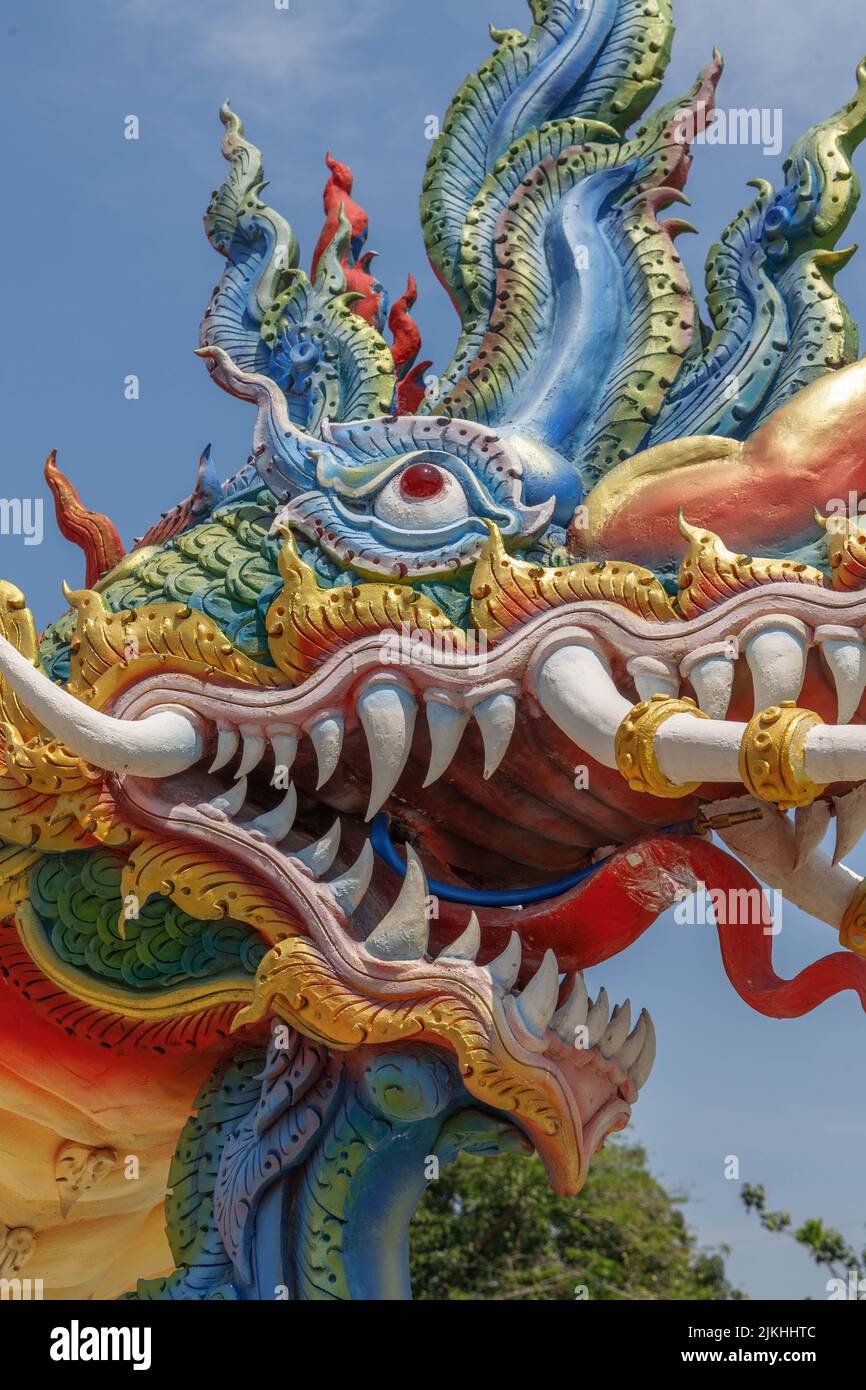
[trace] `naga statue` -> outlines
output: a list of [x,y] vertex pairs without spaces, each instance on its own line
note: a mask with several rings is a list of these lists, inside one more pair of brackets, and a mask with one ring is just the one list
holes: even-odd
[[[866,885],[843,861],[866,827],[866,524],[855,505],[866,488],[866,363],[834,279],[853,253],[839,244],[860,195],[852,154],[866,132],[866,61],[851,100],[793,144],[778,188],[763,180],[709,253],[704,314],[677,249],[693,146],[714,144],[719,54],[679,100],[656,102],[674,36],[670,0],[531,0],[527,32],[491,30],[495,51],[459,89],[430,152],[420,205],[427,253],[461,320],[453,360],[436,376],[420,357],[414,280],[392,305],[373,271],[350,169],[329,155],[324,227],[306,273],[290,223],[264,203],[262,158],[228,104],[220,111],[227,173],[204,218],[223,271],[204,315],[198,352],[217,386],[255,407],[251,456],[226,483],[204,452],[193,491],[125,550],[109,519],[87,509],[51,454],[46,469],[61,529],[84,549],[87,587],[64,590],[66,612],[40,635],[15,585],[0,585],[0,1276],[43,1279],[45,1297],[228,1300],[408,1299],[410,1219],[428,1184],[457,1153],[537,1152],[558,1194],[579,1194],[594,1153],[626,1123],[655,1061],[654,1023],[583,974],[623,950],[698,884],[711,893],[725,971],[746,1004],[773,1019],[800,1016],[847,988],[866,1006]],[[787,980],[774,967],[760,884],[838,932],[840,947]]]

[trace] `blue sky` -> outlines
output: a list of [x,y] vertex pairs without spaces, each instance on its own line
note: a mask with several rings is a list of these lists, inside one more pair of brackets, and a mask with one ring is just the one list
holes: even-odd
[[[268,0],[5,0],[0,28],[0,90],[4,91],[6,209],[2,229],[6,347],[0,367],[0,495],[47,498],[44,544],[27,548],[20,537],[0,537],[0,573],[22,586],[41,625],[61,611],[60,579],[82,582],[82,559],[55,531],[40,468],[51,446],[90,504],[110,514],[127,541],[190,490],[200,449],[210,440],[223,477],[246,459],[253,420],[251,408],[218,392],[193,354],[199,320],[221,264],[205,240],[200,221],[211,191],[223,176],[217,108],[227,95],[265,156],[270,201],[292,221],[307,262],[320,226],[326,148],[355,168],[357,197],[368,210],[380,276],[396,298],[410,269],[418,278],[425,355],[443,367],[454,343],[456,319],[425,261],[417,214],[428,115],[441,115],[460,80],[491,51],[485,24],[526,27],[524,0],[291,0],[285,12]],[[739,1156],[741,1180],[765,1183],[771,1200],[800,1219],[820,1213],[855,1242],[866,1243],[866,1209],[860,1179],[866,1145],[862,1071],[866,1022],[852,995],[836,999],[802,1021],[763,1020],[741,1003],[724,978],[714,928],[677,926],[667,917],[600,974],[611,989],[651,1008],[659,1030],[659,1061],[633,1123],[663,1180],[689,1195],[688,1218],[704,1242],[731,1244],[730,1276],[754,1297],[823,1297],[825,1278],[789,1240],[767,1236],[741,1212],[737,1183],[724,1178],[726,1156]],[[720,104],[783,108],[785,145],[852,94],[855,62],[866,50],[864,0],[838,0],[817,10],[811,0],[674,0],[679,31],[665,96],[684,91],[717,43],[728,63]],[[700,149],[689,188],[700,236],[679,242],[698,281],[706,249],[748,196],[747,179],[778,176],[779,165],[752,146]],[[788,908],[775,952],[783,974],[834,947],[830,931]],[[856,260],[838,281],[860,323],[866,325],[866,260]],[[141,378],[140,400],[125,401],[122,382],[132,372]],[[124,118],[139,117],[140,140],[123,139]],[[861,211],[847,240],[864,239]]]

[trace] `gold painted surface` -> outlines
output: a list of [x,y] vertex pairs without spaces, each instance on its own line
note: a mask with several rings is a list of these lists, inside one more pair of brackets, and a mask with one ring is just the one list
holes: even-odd
[[[36,630],[31,613],[26,607],[23,593],[8,581],[0,581],[0,634],[34,666],[38,665]],[[0,675],[0,719],[14,726],[25,740],[33,736],[40,727]]]
[[842,920],[839,933],[841,946],[866,959],[866,879],[862,879],[856,887]]
[[742,740],[739,763],[740,778],[749,792],[760,799],[776,805],[783,811],[811,804],[826,788],[809,780],[805,770],[806,741],[812,729],[824,723],[814,712],[797,707],[793,700],[776,705],[757,713],[748,724]]
[[[552,1135],[560,1129],[562,1119],[548,1097],[519,1076],[514,1058],[510,1067],[496,1054],[482,1010],[448,985],[440,963],[441,987],[420,998],[421,991],[407,984],[406,999],[391,999],[362,994],[339,976],[318,946],[307,937],[296,937],[277,944],[260,965],[254,1002],[236,1017],[235,1028],[258,1021],[274,1011],[306,1035],[335,1049],[348,1051],[364,1045],[384,1044],[413,1038],[442,1043],[453,1052],[473,1094],[499,1109],[519,1114]],[[436,964],[427,967],[432,976]]]
[[866,517],[838,517],[826,518],[816,511],[815,520],[828,534],[828,555],[833,589],[840,591],[860,590],[866,587]]
[[689,620],[699,616],[726,599],[747,590],[767,583],[790,582],[825,587],[825,576],[816,568],[794,560],[753,558],[729,551],[719,536],[711,531],[690,525],[679,511],[678,517],[679,530],[688,542],[688,549],[679,572],[678,607],[684,618]]
[[286,684],[281,672],[255,662],[236,649],[215,623],[204,614],[183,604],[155,604],[116,613],[107,610],[97,592],[90,590],[72,591],[65,587],[66,598],[78,616],[72,643],[71,674],[67,689],[90,705],[101,708],[124,686],[165,669],[208,678],[223,675],[248,685],[271,688]]
[[[153,894],[164,895],[190,915],[204,921],[240,920],[255,928],[271,944],[302,929],[285,898],[263,881],[259,881],[240,864],[227,860],[218,853],[209,854],[202,845],[183,840],[174,841],[144,834],[124,864],[120,890],[124,899],[145,902]],[[121,936],[126,918],[122,917],[120,924]]]
[[320,587],[314,571],[300,558],[292,532],[286,528],[278,564],[284,587],[268,610],[265,623],[272,657],[281,671],[294,683],[300,682],[334,651],[350,641],[390,629],[400,634],[404,628],[449,634],[458,650],[465,649],[465,636],[432,600],[408,586],[394,583],[369,582],[326,589]]
[[667,621],[678,616],[662,585],[652,572],[635,565],[613,561],[598,563],[589,562],[554,568],[526,562],[510,555],[505,548],[500,531],[494,524],[488,523],[490,534],[475,566],[471,580],[472,620],[475,628],[494,639],[538,613],[572,602],[588,600],[612,602],[650,621]]
[[704,720],[710,717],[701,710],[691,698],[676,699],[662,695],[656,695],[635,705],[623,721],[616,735],[615,752],[618,768],[632,791],[670,799],[677,799],[693,794],[702,783],[696,782],[679,786],[670,781],[661,770],[654,748],[655,736],[663,723],[673,715],[684,714]]

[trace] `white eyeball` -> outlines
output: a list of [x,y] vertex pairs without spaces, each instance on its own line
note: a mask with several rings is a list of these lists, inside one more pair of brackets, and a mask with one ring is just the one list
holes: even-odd
[[373,512],[377,518],[391,526],[411,530],[438,528],[464,520],[469,516],[469,508],[463,487],[451,473],[431,461],[417,461],[409,464],[388,482],[375,501]]

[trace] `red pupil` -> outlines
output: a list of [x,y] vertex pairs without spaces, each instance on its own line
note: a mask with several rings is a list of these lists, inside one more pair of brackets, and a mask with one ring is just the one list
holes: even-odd
[[441,471],[435,466],[431,464],[418,463],[408,467],[401,475],[399,486],[404,497],[414,500],[428,499],[437,495],[444,489],[445,484]]

